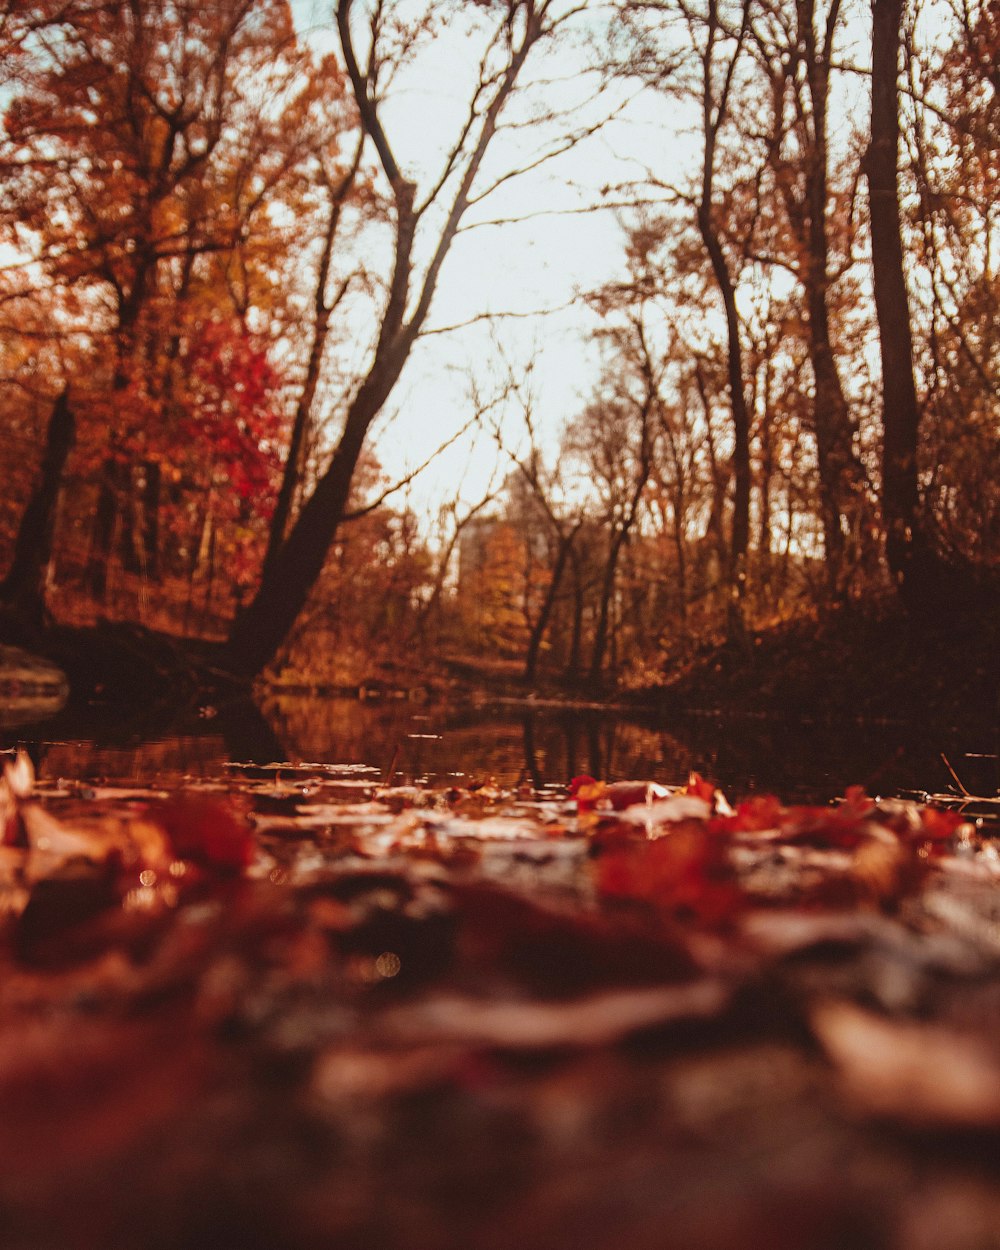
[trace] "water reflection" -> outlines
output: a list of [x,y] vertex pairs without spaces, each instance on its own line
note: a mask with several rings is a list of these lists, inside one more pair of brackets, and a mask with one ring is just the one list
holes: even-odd
[[347,700],[272,700],[263,710],[291,758],[359,760],[387,770],[394,759],[396,775],[410,778],[458,773],[479,778],[491,776],[506,786],[525,779],[535,784],[562,783],[583,772],[603,779],[654,778],[668,784],[682,783],[692,769],[714,779],[734,797],[761,791],[775,792],[789,801],[821,801],[841,795],[848,784],[862,784],[872,793],[894,793],[904,790],[944,790],[950,782],[940,753],[957,762],[968,789],[981,794],[991,793],[996,785],[996,760],[984,752],[984,745],[955,730],[945,740],[921,734],[921,727],[698,717],[663,722],[590,709],[538,709],[501,705],[459,711],[362,704]]
[[680,781],[694,765],[690,751],[667,730],[630,722],[601,710],[536,710],[508,705],[453,709],[394,704],[361,703],[346,699],[275,698],[264,704],[263,711],[290,759],[355,761],[371,764],[402,779],[457,777],[467,781],[491,778],[506,786],[527,780],[537,785],[564,782],[583,772],[606,778],[654,775]]
[[996,787],[996,760],[991,745],[963,739],[959,730],[943,741],[899,725],[860,725],[697,718],[661,723],[589,709],[541,709],[511,705],[461,708],[332,698],[272,697],[258,709],[242,706],[154,740],[110,732],[57,735],[43,727],[33,736],[0,735],[2,746],[29,745],[42,776],[172,784],[185,777],[218,775],[228,761],[363,763],[398,781],[427,779],[469,782],[492,778],[501,785],[563,783],[583,772],[603,779],[652,778],[670,784],[682,783],[692,768],[713,779],[734,799],[755,791],[775,792],[788,801],[823,801],[841,794],[848,784],[863,784],[873,793],[947,789],[951,781],[939,756],[944,751],[971,792],[988,795]]
[[158,781],[166,786],[188,777],[205,777],[220,773],[231,757],[225,738],[218,734],[198,735],[180,735],[149,741],[115,744],[85,739],[42,741],[20,740],[32,756],[39,775],[51,780],[103,781],[142,784]]

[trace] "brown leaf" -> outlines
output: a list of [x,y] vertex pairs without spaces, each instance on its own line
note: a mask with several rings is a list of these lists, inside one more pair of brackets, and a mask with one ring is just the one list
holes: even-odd
[[847,1094],[864,1112],[922,1127],[978,1128],[1000,1127],[1000,1057],[976,1039],[941,1026],[889,1019],[844,1002],[831,1002],[814,1009],[812,1027],[840,1074]]

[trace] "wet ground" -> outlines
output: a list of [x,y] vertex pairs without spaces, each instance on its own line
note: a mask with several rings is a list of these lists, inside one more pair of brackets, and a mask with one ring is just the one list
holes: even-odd
[[[759,796],[734,810],[712,786],[603,785],[386,784],[387,765],[211,765],[209,748],[178,740],[89,757],[110,774],[158,762],[124,786],[53,777],[57,765],[79,763],[93,744],[47,745],[38,782],[23,756],[0,783],[0,1222],[5,1250],[510,1250],[1000,1250],[1000,861],[995,840],[956,815],[853,793],[840,807],[791,808]],[[461,733],[481,764],[494,740],[486,726],[441,727],[441,738],[417,736],[396,769],[426,768]],[[612,754],[629,773],[665,741],[622,728]],[[163,778],[196,765],[181,794]],[[544,758],[564,768],[564,731]]]

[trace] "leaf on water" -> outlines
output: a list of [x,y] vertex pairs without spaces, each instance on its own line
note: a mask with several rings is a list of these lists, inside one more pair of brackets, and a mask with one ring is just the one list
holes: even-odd
[[384,1023],[390,1031],[412,1042],[456,1042],[499,1049],[538,1050],[610,1046],[634,1034],[682,1021],[714,1018],[725,1009],[730,992],[719,982],[705,979],[684,985],[605,991],[566,1001],[491,1001],[474,997],[440,996],[429,998],[417,1005],[399,1008],[387,1014]]
[[994,1128],[1000,1125],[1000,1055],[978,1040],[942,1026],[889,1019],[845,1002],[829,1002],[814,1009],[811,1020],[814,1033],[839,1071],[848,1097],[865,1113],[927,1128]]
[[150,815],[165,831],[175,855],[221,872],[238,872],[250,864],[254,852],[253,831],[246,819],[227,804],[195,794],[179,794],[163,802],[150,807]]
[[743,901],[725,841],[697,825],[678,825],[670,835],[650,841],[625,841],[611,847],[598,857],[596,865],[597,887],[603,898],[640,901],[682,918],[695,919],[708,926],[730,923],[740,911]]

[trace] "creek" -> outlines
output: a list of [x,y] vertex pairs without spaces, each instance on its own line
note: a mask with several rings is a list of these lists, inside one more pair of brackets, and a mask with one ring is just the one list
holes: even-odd
[[166,727],[152,718],[101,715],[99,709],[0,727],[0,748],[26,747],[41,776],[176,786],[186,778],[217,776],[228,763],[313,762],[365,765],[384,780],[469,783],[493,780],[501,786],[563,784],[582,772],[604,780],[651,779],[667,784],[682,784],[693,769],[712,779],[734,800],[755,792],[773,792],[787,802],[824,802],[841,794],[848,785],[862,785],[873,795],[940,793],[955,788],[948,763],[971,794],[992,795],[997,787],[996,743],[981,741],[958,726],[944,731],[898,722],[842,724],[819,717],[807,721],[707,715],[662,718],[594,707],[553,707],[503,701],[448,705],[396,700],[271,696],[259,703],[197,709]]

